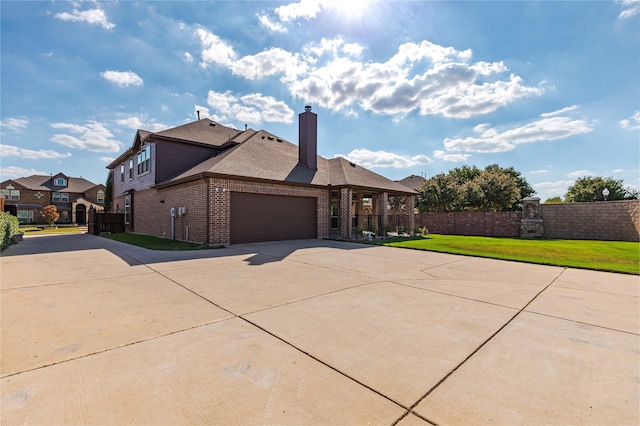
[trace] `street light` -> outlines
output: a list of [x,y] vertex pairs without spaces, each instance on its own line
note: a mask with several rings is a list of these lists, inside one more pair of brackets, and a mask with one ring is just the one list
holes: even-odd
[[604,201],[607,201],[607,198],[610,193],[610,191],[605,187],[602,192],[602,193],[604,197]]

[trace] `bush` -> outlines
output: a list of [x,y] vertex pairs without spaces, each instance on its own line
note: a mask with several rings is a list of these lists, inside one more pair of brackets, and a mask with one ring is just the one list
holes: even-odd
[[1,250],[3,250],[7,247],[13,242],[13,238],[19,231],[19,223],[18,218],[14,216],[7,212],[0,212],[0,234],[2,238]]

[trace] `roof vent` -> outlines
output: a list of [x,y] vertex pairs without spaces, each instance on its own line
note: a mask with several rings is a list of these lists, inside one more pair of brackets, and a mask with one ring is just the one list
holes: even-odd
[[277,142],[282,142],[283,140],[279,138],[277,138]]
[[305,108],[305,112],[310,112],[312,109],[312,107],[308,105],[303,108]]
[[213,127],[217,126],[216,125],[214,122],[210,122],[209,125]]
[[262,139],[265,139],[265,136],[263,134]]
[[349,162],[350,166],[355,168],[356,166],[356,164],[352,163],[351,161],[350,164]]
[[274,140],[274,137],[268,136],[270,137],[267,137],[268,140]]

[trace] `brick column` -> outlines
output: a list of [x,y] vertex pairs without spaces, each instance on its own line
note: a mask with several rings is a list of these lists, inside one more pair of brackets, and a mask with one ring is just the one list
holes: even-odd
[[341,238],[344,240],[350,240],[352,237],[352,225],[351,210],[352,188],[342,188],[340,198],[340,206]]
[[414,205],[415,207],[415,196],[406,196],[405,212],[408,216],[408,228],[409,228],[408,232],[411,236],[414,234],[415,222]]
[[209,222],[209,240],[211,244],[217,244],[230,245],[230,193],[225,184],[211,180],[209,190],[210,203]]
[[386,230],[386,226],[388,222],[388,204],[389,206],[388,197],[388,192],[384,192],[378,195],[377,212],[380,218],[380,222],[379,226],[382,230]]

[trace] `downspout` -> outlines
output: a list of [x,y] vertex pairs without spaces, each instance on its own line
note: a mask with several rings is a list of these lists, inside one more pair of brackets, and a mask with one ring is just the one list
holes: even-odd
[[[205,215],[206,221],[206,244],[211,244],[210,234],[211,208],[210,203],[211,205],[211,179],[207,177],[206,181],[206,211]],[[203,178],[204,180],[204,175]]]

